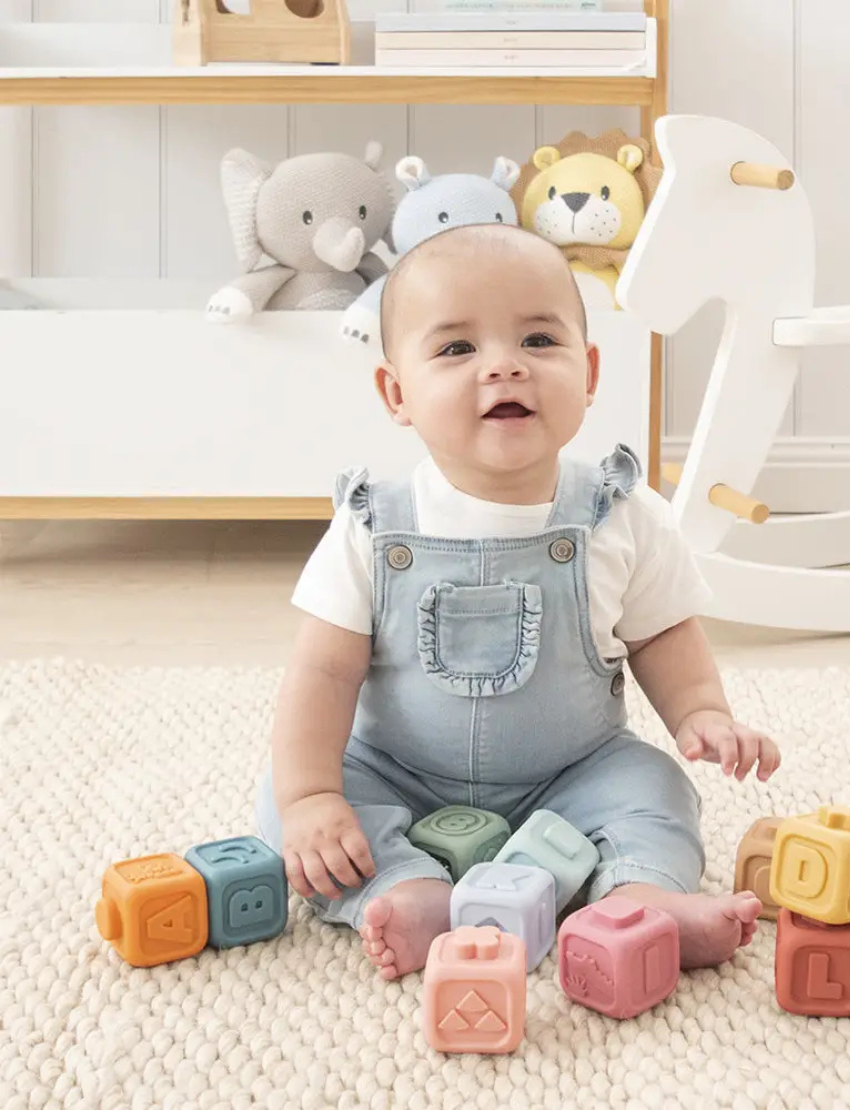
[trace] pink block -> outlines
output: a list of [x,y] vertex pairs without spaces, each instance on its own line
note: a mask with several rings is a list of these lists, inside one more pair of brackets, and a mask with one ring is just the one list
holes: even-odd
[[436,937],[430,947],[425,967],[423,985],[423,1026],[427,1042],[438,1051],[457,1053],[507,1053],[513,1051],[523,1039],[526,1008],[526,950],[524,941],[493,926],[463,926]]
[[644,907],[625,897],[613,895],[573,913],[565,919],[558,932],[559,973],[562,989],[572,999],[612,1017],[629,1018],[645,1011],[671,994],[677,984],[679,972],[679,935],[677,923],[668,913],[651,907]]

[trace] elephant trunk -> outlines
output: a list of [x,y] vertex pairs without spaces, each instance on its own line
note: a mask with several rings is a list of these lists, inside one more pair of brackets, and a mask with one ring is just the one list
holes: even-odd
[[363,256],[365,247],[365,237],[361,229],[342,217],[335,217],[325,221],[317,230],[313,238],[313,251],[320,260],[340,272],[350,272],[356,269]]

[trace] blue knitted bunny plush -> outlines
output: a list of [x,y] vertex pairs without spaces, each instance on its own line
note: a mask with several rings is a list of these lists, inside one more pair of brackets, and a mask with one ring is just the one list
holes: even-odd
[[[521,172],[515,161],[497,156],[490,178],[468,173],[446,174],[432,178],[423,160],[412,155],[400,160],[396,167],[396,176],[408,190],[399,203],[393,220],[391,237],[394,250],[399,257],[430,237],[448,229],[472,224],[493,223],[518,224],[518,216],[509,192]],[[362,342],[380,349],[380,301],[386,277],[382,276],[372,283],[344,313],[341,326],[343,336],[349,340]]]

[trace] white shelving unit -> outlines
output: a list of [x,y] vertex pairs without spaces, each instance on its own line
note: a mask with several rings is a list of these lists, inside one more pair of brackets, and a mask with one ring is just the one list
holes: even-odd
[[[0,519],[78,517],[327,518],[333,477],[342,467],[362,461],[378,476],[413,465],[423,452],[414,434],[397,428],[384,413],[372,385],[374,354],[342,341],[337,313],[268,313],[243,326],[217,327],[206,322],[201,308],[214,287],[196,282],[115,282],[95,277],[11,281],[48,308],[0,312],[0,391]],[[0,106],[232,104],[639,104],[644,135],[651,137],[654,118],[665,110],[666,0],[647,0],[648,14],[658,19],[658,52],[643,74],[602,71],[393,71],[370,66],[371,25],[353,25],[353,66],[213,66],[180,70],[170,64],[170,27],[154,24],[0,25]],[[622,312],[591,313],[590,333],[601,349],[604,372],[598,400],[574,449],[597,460],[617,439],[631,443],[656,469],[660,421],[660,350],[648,332]]]

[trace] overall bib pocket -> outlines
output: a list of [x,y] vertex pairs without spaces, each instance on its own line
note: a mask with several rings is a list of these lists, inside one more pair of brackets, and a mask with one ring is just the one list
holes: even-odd
[[534,672],[539,652],[543,594],[539,586],[509,581],[504,583],[474,587],[460,587],[442,581],[426,589],[418,605],[418,648],[421,663],[428,677],[444,691],[458,696],[479,697],[510,693],[524,685]]

